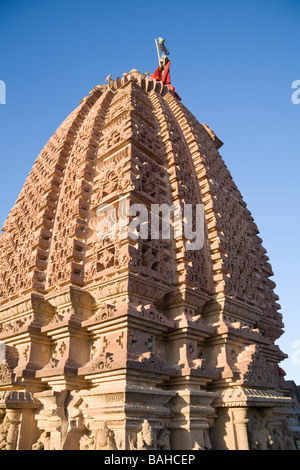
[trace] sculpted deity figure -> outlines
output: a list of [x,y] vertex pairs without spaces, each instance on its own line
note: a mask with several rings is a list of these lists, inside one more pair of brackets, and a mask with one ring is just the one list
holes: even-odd
[[41,435],[36,443],[32,446],[32,450],[49,450],[50,448],[50,441],[51,433],[47,431],[44,431]]
[[108,428],[106,420],[104,421],[101,426],[99,430],[94,430],[90,433],[87,433],[82,436],[80,440],[80,450],[117,450],[114,431]]
[[283,445],[283,449],[286,450],[297,450],[296,447],[291,430],[287,419],[284,419],[282,425]]
[[79,445],[80,450],[95,450],[95,437],[92,435],[85,434],[81,437]]
[[255,410],[252,415],[247,427],[248,428],[249,446],[251,450],[267,450],[271,448],[273,444],[273,440],[271,435],[267,427],[267,419],[259,413],[261,412]]
[[117,448],[115,440],[115,436],[114,431],[108,428],[107,423],[105,420],[102,426],[98,431],[97,434],[97,445],[98,449],[103,450],[117,450]]
[[157,441],[157,446],[159,450],[171,450],[170,439],[170,431],[166,430],[168,429],[163,428],[160,432]]
[[154,433],[152,428],[148,420],[144,420],[142,425],[142,429],[137,435],[137,450],[146,450],[155,449],[154,442]]
[[10,425],[10,424],[7,417],[5,416],[3,421],[0,426],[0,450],[5,450],[7,447],[7,438]]
[[282,431],[280,428],[275,427],[273,432],[274,436],[274,447],[273,445],[274,450],[284,450],[283,438]]

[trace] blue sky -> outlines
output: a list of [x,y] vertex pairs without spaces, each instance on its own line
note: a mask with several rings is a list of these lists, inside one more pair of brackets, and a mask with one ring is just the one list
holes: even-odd
[[163,2],[72,0],[0,0],[0,40],[1,48],[0,79],[6,83],[6,105],[0,105],[0,153],[1,161],[0,184],[0,223],[2,224],[13,205],[38,154],[59,125],[94,85],[103,83],[109,72],[114,78],[137,67],[141,72],[153,71],[158,66],[154,38],[161,36],[166,38],[166,45],[170,51],[172,83],[186,105],[199,121],[207,123],[224,143],[221,153],[257,224],[275,274],[273,279],[277,285],[276,292],[280,297],[286,332],[277,343],[290,358],[282,363],[288,378],[300,383],[300,339],[298,293],[300,289],[298,275],[300,258],[298,244],[299,232],[300,106],[292,103],[292,81],[300,80],[299,59],[300,29],[300,0],[253,0],[249,2],[233,0],[200,0]]

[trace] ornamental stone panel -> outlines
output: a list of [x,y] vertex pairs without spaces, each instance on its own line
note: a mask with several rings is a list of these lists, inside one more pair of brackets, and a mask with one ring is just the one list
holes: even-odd
[[[284,330],[269,262],[254,221],[219,152],[222,143],[207,124],[201,124],[185,107],[171,88],[134,70],[104,85],[96,86],[55,132],[38,157],[15,205],[4,224],[0,240],[0,450],[155,450],[278,449],[293,447],[291,438],[287,441],[290,398],[285,391],[285,383],[278,365],[286,356],[275,343]],[[194,215],[202,207],[201,246],[191,249],[191,240],[185,231],[189,217],[187,206]],[[169,237],[164,231],[162,209],[172,208],[169,214]],[[190,231],[198,236],[197,220],[191,219]],[[159,235],[152,235],[155,222]]]

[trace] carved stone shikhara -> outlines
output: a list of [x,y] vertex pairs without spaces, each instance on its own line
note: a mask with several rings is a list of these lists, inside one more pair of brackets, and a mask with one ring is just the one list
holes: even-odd
[[[294,447],[287,431],[290,400],[284,392],[284,380],[278,373],[278,363],[286,357],[274,343],[281,335],[283,325],[271,277],[272,271],[252,217],[218,151],[222,143],[206,124],[201,125],[168,88],[134,70],[109,84],[95,87],[58,129],[39,155],[16,203],[5,223],[0,238],[0,294],[0,339],[3,343],[0,368],[0,449],[75,450],[264,449]],[[203,248],[189,251],[183,239],[163,239],[99,236],[98,206],[105,204],[118,208],[119,197],[126,198],[128,204],[142,204],[150,210],[151,204],[204,204],[205,223]]]

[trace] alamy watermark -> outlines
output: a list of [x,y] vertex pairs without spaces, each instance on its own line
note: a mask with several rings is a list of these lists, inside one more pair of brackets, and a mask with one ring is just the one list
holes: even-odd
[[293,92],[291,99],[293,104],[298,105],[296,104],[300,104],[300,80],[293,81],[291,88],[297,90]]
[[120,240],[130,238],[134,240],[142,239],[147,240],[176,240],[183,239],[186,250],[200,250],[204,244],[204,204],[175,204],[171,205],[165,204],[151,204],[150,208],[143,204],[130,204],[127,197],[119,197],[117,204],[107,204],[99,206],[96,212],[96,217],[91,220],[90,226],[96,231],[97,237],[103,241],[118,239]]
[[292,344],[292,349],[295,350],[292,355],[291,358],[292,363],[296,365],[299,365],[300,363],[300,340],[294,340]]
[[6,104],[6,85],[4,81],[0,80],[0,104]]
[[0,365],[5,363],[6,361],[6,347],[4,342],[2,341],[0,341]]

